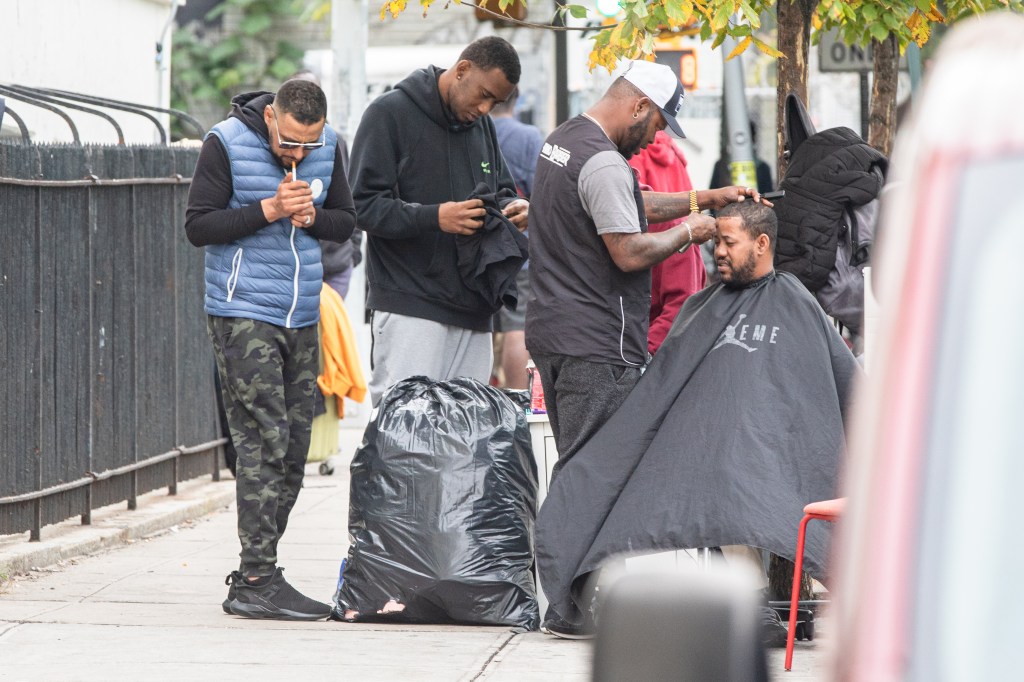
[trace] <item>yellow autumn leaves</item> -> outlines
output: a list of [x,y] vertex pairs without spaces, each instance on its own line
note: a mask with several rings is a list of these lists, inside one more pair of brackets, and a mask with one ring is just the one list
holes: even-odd
[[[776,0],[619,0],[620,12],[617,23],[599,30],[592,38],[594,42],[589,58],[589,69],[604,67],[611,73],[620,59],[653,59],[656,38],[664,33],[699,32],[702,40],[712,40],[716,49],[729,36],[738,42],[727,57],[736,58],[752,45],[769,56],[780,58],[785,56],[757,35],[763,14],[774,11]],[[932,24],[945,22],[946,18],[933,0],[819,0],[811,16],[812,28],[816,31],[838,29],[844,42],[863,44],[895,35],[901,51],[912,41],[922,46],[930,38]],[[1021,10],[1024,0],[945,0],[944,9],[952,17],[1002,8]],[[380,18],[396,17],[406,9],[407,0],[386,0],[380,9]],[[560,5],[559,11],[580,19],[592,13],[592,7],[576,4]],[[425,14],[435,0],[419,0]],[[474,0],[445,0],[470,5]],[[503,9],[512,0],[498,0]],[[547,23],[537,23],[538,28],[551,28]]]

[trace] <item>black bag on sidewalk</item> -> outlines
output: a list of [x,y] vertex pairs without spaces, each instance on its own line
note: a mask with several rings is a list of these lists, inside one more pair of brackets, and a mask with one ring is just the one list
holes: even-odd
[[436,383],[424,377],[412,377],[393,386],[380,400],[352,462],[349,522],[351,547],[343,566],[332,617],[341,620],[395,620],[413,622],[509,625],[537,630],[539,618],[533,573],[533,535],[537,490],[537,475],[526,417],[525,393],[510,394],[468,378]]

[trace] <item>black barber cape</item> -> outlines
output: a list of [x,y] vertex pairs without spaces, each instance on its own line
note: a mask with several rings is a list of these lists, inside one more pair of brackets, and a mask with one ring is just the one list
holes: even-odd
[[[777,272],[737,291],[719,284],[689,297],[655,358],[623,405],[555,478],[537,519],[536,538],[539,579],[553,609],[565,618],[576,619],[571,595],[579,593],[588,575],[610,556],[734,544],[756,546],[792,559],[804,504],[837,497],[837,471],[845,443],[844,418],[853,379],[860,372],[857,362],[814,298],[792,274]],[[828,524],[809,524],[806,546],[806,570],[820,579],[827,556]]]
[[503,306],[514,311],[518,304],[518,291],[515,280],[528,256],[528,240],[503,213],[498,201],[506,198],[504,192],[495,193],[484,183],[479,183],[472,194],[466,199],[482,199],[486,211],[481,228],[471,235],[456,235],[458,266],[463,283],[470,289],[479,293],[496,312]]

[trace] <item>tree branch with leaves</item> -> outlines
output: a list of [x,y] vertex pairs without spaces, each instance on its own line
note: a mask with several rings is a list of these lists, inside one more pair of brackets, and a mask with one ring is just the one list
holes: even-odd
[[[735,38],[737,44],[730,57],[740,54],[753,45],[769,56],[784,58],[784,54],[757,35],[764,14],[775,10],[776,0],[622,0],[618,3],[622,11],[619,21],[597,31],[589,61],[590,69],[601,67],[612,70],[619,59],[649,58],[654,54],[656,37],[667,31],[696,30],[703,41],[711,41],[716,49],[728,37]],[[921,46],[929,39],[933,25],[996,9],[1023,10],[1023,0],[819,0],[811,8],[807,19],[814,31],[838,29],[844,42],[865,46],[894,35],[901,53],[911,41]],[[407,9],[407,0],[384,0],[380,10],[380,19],[396,18]],[[555,12],[581,19],[591,15],[592,9],[576,4],[561,4]],[[551,24],[510,21],[512,23],[551,30]],[[434,5],[436,0],[418,0],[424,14]],[[517,0],[498,0],[499,9],[504,11]],[[476,6],[463,0],[447,0],[445,8],[452,2]]]
[[[211,22],[234,10],[239,18],[236,29],[227,32],[212,31],[195,24],[180,27],[175,31],[171,78],[172,107],[192,112],[208,127],[222,118],[229,108],[231,98],[243,90],[267,89],[273,91],[282,81],[301,67],[303,55],[301,48],[277,37],[274,30],[278,20],[287,17],[299,17],[310,8],[305,0],[223,0],[206,14],[206,20]],[[174,128],[177,135],[185,132]]]

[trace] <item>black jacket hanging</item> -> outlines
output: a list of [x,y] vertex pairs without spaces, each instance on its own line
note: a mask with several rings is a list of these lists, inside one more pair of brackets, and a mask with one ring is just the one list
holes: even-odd
[[887,163],[886,157],[865,142],[849,128],[836,127],[811,135],[793,151],[789,167],[780,186],[787,194],[776,202],[776,215],[778,219],[778,240],[774,262],[778,269],[793,273],[812,293],[826,284],[835,264],[839,234],[844,222],[844,211],[850,212],[874,199],[881,190]]

